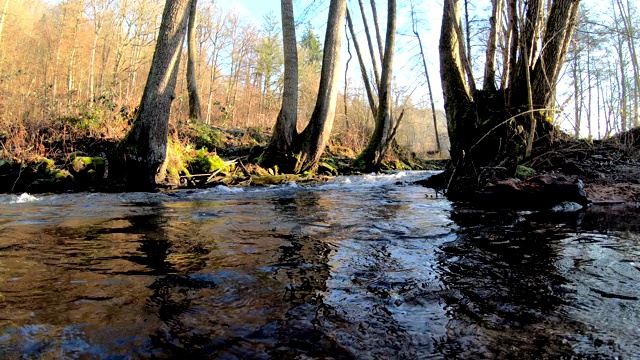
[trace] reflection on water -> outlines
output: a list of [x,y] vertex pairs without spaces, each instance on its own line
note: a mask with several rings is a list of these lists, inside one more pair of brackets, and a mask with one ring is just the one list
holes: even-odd
[[0,358],[187,358],[260,359],[329,358],[340,359],[427,358],[632,358],[640,356],[637,339],[640,334],[640,257],[638,208],[593,209],[583,214],[520,214],[507,211],[482,212],[430,197],[430,190],[408,184],[426,173],[340,178],[331,183],[310,187],[287,186],[261,189],[231,190],[227,188],[160,194],[85,194],[38,196],[0,196]]

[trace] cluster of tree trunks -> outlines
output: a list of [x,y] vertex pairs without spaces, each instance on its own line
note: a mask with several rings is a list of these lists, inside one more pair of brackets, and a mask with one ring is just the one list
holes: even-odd
[[[530,155],[533,145],[542,146],[553,141],[554,129],[551,121],[554,115],[555,90],[557,81],[575,26],[579,4],[579,0],[557,0],[546,2],[539,0],[530,0],[520,4],[515,0],[492,0],[493,7],[490,32],[487,41],[483,88],[478,89],[472,72],[467,43],[463,35],[461,16],[461,0],[445,0],[439,49],[440,53],[441,76],[451,145],[451,165],[446,173],[448,190],[454,190],[458,186],[466,186],[476,181],[465,183],[462,179],[469,178],[476,179],[482,167],[504,165],[506,158],[517,161]],[[499,38],[498,33],[502,28],[507,29],[504,39],[500,84],[496,86],[496,60]],[[506,6],[508,17],[504,22],[501,16]],[[524,9],[524,17],[520,18],[518,8]]]
[[[481,167],[503,162],[505,157],[520,158],[529,156],[534,145],[552,142],[554,128],[549,120],[553,118],[555,87],[576,22],[579,0],[530,0],[518,5],[518,0],[494,0],[486,51],[483,89],[477,88],[472,70],[468,41],[461,23],[461,0],[445,0],[440,41],[441,76],[451,145],[451,165],[448,174],[454,180],[476,172]],[[338,89],[341,40],[344,34],[343,24],[346,17],[358,56],[372,113],[376,121],[375,130],[368,145],[356,162],[366,169],[378,168],[390,145],[402,115],[395,118],[391,102],[391,85],[396,29],[396,0],[388,0],[386,37],[383,45],[378,23],[375,2],[371,0],[377,43],[377,54],[374,46],[361,0],[359,2],[374,71],[373,83],[368,77],[362,55],[356,39],[346,0],[332,0],[330,4],[317,102],[308,125],[301,133],[297,133],[298,79],[298,61],[292,0],[281,0],[285,64],[283,103],[274,128],[273,138],[261,157],[264,166],[279,165],[282,170],[300,172],[315,169],[329,138],[334,119]],[[194,41],[196,0],[167,1],[149,76],[134,125],[123,145],[130,182],[152,186],[164,180],[167,150],[168,118],[174,94],[182,43],[188,28],[189,57],[194,56]],[[190,116],[195,119],[202,119],[192,61],[188,61]],[[496,78],[496,60],[499,38],[504,38],[502,68],[499,87]],[[506,6],[507,20],[501,18]],[[519,8],[525,9],[521,19]],[[378,70],[377,58],[382,65]],[[375,85],[377,96],[372,92]]]

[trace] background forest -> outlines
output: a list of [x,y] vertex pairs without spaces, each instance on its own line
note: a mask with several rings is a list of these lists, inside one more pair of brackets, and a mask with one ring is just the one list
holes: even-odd
[[[0,0],[0,139],[3,146],[0,152],[7,157],[19,157],[29,154],[46,156],[43,142],[51,132],[79,132],[97,137],[121,139],[129,128],[131,118],[139,103],[152,57],[164,2],[159,0],[66,0],[55,3],[38,0]],[[269,130],[274,124],[281,102],[283,65],[280,22],[274,14],[266,15],[260,24],[239,11],[221,6],[221,2],[200,0],[198,4],[196,70],[205,124],[222,127]],[[555,120],[561,127],[577,136],[600,138],[637,126],[640,77],[636,47],[640,22],[636,5],[628,0],[612,0],[605,3],[583,1],[577,28],[569,50],[556,99],[558,114]],[[415,4],[400,2],[398,73],[410,73],[413,82],[393,81],[393,107],[406,110],[396,140],[421,155],[437,150],[424,70],[429,67],[436,105],[442,109],[442,94],[438,84],[437,51],[433,41],[425,43],[426,62],[422,59],[416,33],[427,39],[438,39],[439,24],[425,23],[425,12],[442,14],[441,5],[435,2]],[[354,53],[339,98],[332,140],[359,153],[366,145],[374,125]],[[304,126],[314,106],[320,73],[323,29],[313,27],[309,15],[298,17],[299,81],[299,116]],[[475,74],[481,78],[491,6],[470,1],[465,7],[465,34],[469,43],[469,56]],[[186,76],[180,75],[171,118],[171,129],[178,130],[189,116]],[[439,132],[445,151],[448,147],[444,110],[436,110]],[[352,42],[343,44],[343,71],[352,51]],[[351,1],[348,7],[357,14],[357,2]],[[184,74],[187,56],[183,56],[180,72]],[[361,22],[356,31],[364,37]]]

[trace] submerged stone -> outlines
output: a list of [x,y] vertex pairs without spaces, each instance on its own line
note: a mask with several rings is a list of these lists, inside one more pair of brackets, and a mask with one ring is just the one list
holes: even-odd
[[563,202],[551,208],[551,211],[556,212],[560,212],[564,213],[581,211],[584,207],[584,206],[575,202]]

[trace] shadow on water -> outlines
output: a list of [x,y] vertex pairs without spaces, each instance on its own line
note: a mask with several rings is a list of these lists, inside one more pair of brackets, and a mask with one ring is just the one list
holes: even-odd
[[[579,213],[561,214],[557,213],[519,214],[510,211],[482,212],[458,206],[453,211],[451,217],[458,226],[456,240],[442,246],[438,262],[446,289],[441,293],[450,320],[447,326],[447,335],[438,340],[439,350],[445,357],[454,358],[462,354],[468,358],[614,358],[622,354],[637,354],[638,348],[616,316],[602,316],[606,309],[619,306],[640,309],[636,295],[613,294],[595,289],[602,280],[600,272],[629,260],[617,259],[618,254],[602,252],[602,248],[618,248],[626,239],[605,235],[638,230],[639,220],[637,211],[614,212],[597,209]],[[637,273],[621,278],[619,274],[611,274],[609,288],[629,292],[627,281],[640,278]],[[591,244],[600,253],[595,256],[585,253],[585,244]],[[638,253],[637,242],[625,251]],[[627,329],[637,333],[639,326],[633,325]],[[621,315],[635,311],[622,311]],[[634,288],[630,293],[639,294]]]

